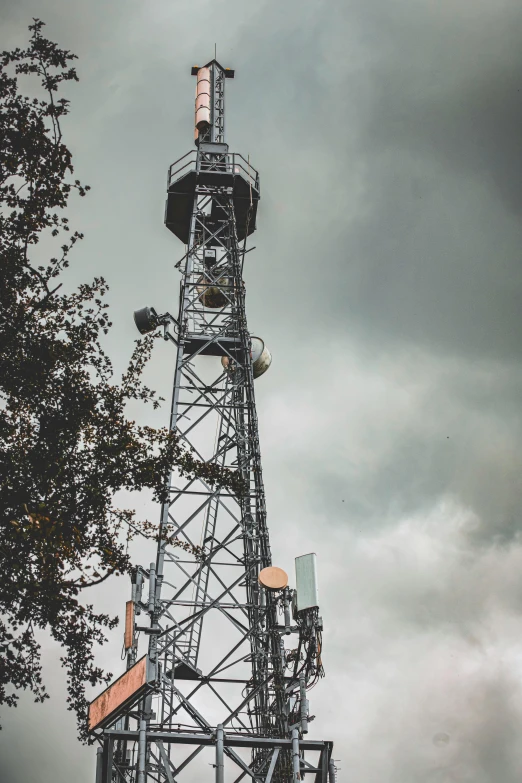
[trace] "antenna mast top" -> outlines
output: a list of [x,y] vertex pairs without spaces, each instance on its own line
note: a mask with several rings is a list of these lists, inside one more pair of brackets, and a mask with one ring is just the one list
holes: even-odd
[[200,142],[225,143],[225,98],[224,83],[226,78],[234,78],[234,70],[222,66],[217,60],[213,59],[204,66],[193,66],[190,73],[197,76],[195,111],[195,142],[198,146]]

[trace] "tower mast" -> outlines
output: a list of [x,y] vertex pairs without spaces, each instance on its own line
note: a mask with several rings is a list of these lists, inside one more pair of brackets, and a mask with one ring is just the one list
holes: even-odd
[[[258,173],[243,156],[230,152],[225,140],[225,80],[235,74],[215,60],[196,68],[195,149],[169,167],[165,224],[187,247],[178,265],[182,275],[177,318],[145,307],[134,314],[141,334],[159,328],[177,348],[169,429],[208,467],[203,477],[188,478],[175,471],[169,478],[167,499],[162,508],[156,559],[148,568],[135,568],[131,599],[127,604],[125,638],[128,670],[89,705],[89,730],[99,741],[96,783],[180,783],[215,777],[216,783],[248,779],[270,783],[295,783],[306,774],[315,774],[315,783],[335,783],[331,742],[308,739],[308,689],[323,673],[321,658],[321,623],[318,608],[314,554],[296,558],[297,589],[288,588],[288,575],[272,564],[267,522],[253,381],[267,370],[272,359],[262,340],[248,332],[243,277],[247,238],[255,229],[260,190]],[[232,488],[221,488],[215,477],[226,468],[233,479]],[[138,659],[139,632],[148,636],[148,651]]]

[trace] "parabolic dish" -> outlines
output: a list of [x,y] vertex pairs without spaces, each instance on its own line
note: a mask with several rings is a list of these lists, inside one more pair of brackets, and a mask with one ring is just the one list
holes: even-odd
[[288,584],[288,576],[285,571],[277,567],[272,566],[262,569],[258,577],[260,585],[266,589],[275,591],[285,588]]

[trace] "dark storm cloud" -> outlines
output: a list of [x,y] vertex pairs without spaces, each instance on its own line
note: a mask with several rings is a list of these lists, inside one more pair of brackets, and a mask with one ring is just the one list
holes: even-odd
[[[522,22],[522,11],[514,4],[507,3],[500,7],[482,3],[467,8],[467,13],[453,15],[451,7],[427,10],[427,14],[413,12],[412,3],[400,3],[402,13],[396,8],[386,14],[384,56],[375,85],[375,104],[367,128],[369,141],[382,148],[394,146],[440,159],[444,166],[475,179],[484,179],[506,206],[518,214],[521,206],[520,174],[522,169],[522,150],[520,131],[522,124],[522,56],[519,45],[519,33]],[[399,47],[403,56],[396,57]]]
[[522,95],[521,91],[522,59],[518,43],[522,17],[517,7],[506,5],[500,13],[481,3],[482,19],[471,5],[467,13],[455,14],[449,7],[425,8],[404,2],[383,8],[382,27],[373,26],[381,55],[369,74],[371,104],[361,118],[358,158],[364,160],[368,207],[367,219],[349,225],[345,234],[346,252],[335,272],[345,281],[346,306],[363,328],[369,326],[379,341],[390,338],[452,352],[500,357],[520,356],[520,311],[521,287],[519,206],[522,168]]

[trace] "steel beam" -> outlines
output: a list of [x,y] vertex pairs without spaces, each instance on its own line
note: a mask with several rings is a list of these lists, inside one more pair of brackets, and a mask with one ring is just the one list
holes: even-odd
[[[278,747],[282,749],[292,749],[293,739],[234,734],[225,733],[223,741],[225,747],[242,748],[254,748],[261,749]],[[213,746],[216,742],[215,736],[210,733],[201,734],[184,732],[164,731],[157,731],[149,730],[146,735],[147,742],[156,742],[192,745]],[[320,752],[332,746],[330,741],[314,740],[303,738],[299,740],[299,748],[306,751],[315,751]],[[105,735],[114,739],[123,739],[129,741],[139,741],[139,731],[121,730],[110,729],[105,731]]]

